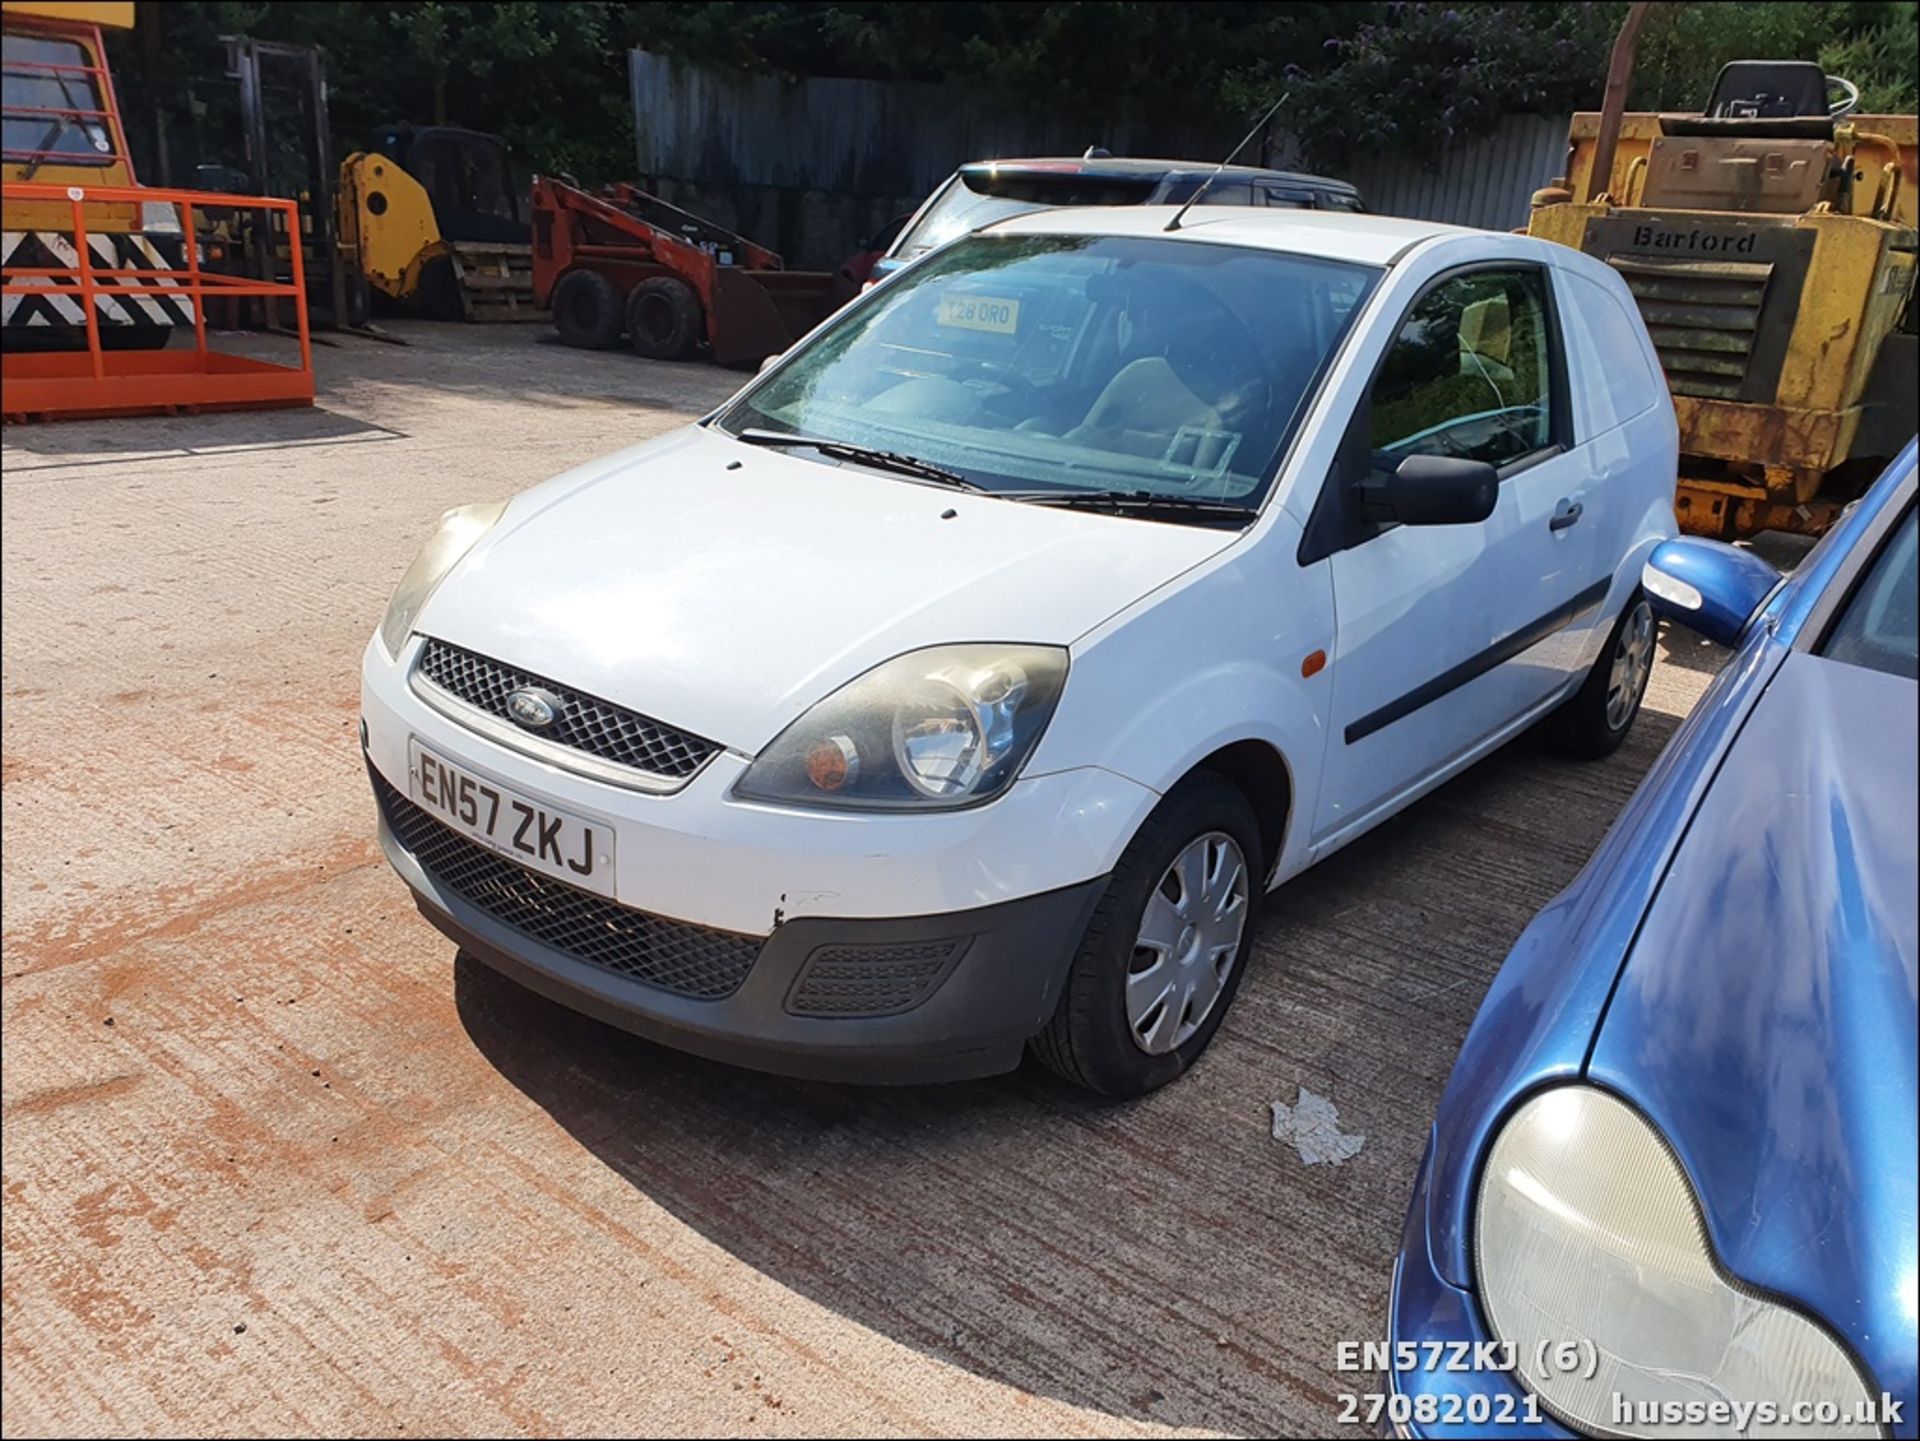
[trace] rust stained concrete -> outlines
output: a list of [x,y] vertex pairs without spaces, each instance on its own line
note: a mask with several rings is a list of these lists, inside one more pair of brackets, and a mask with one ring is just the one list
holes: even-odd
[[[1533,911],[1573,877],[1718,660],[1669,636],[1641,728],[1618,757],[1579,767],[1517,744],[1295,884],[1266,910],[1253,971],[1210,1056],[1182,1084],[1128,1107],[1092,1107],[1034,1072],[962,1087],[890,1092],[787,1083],[688,1059],[599,1027],[458,961],[378,860],[355,736],[357,657],[398,574],[441,509],[498,495],[699,414],[738,384],[728,371],[561,350],[530,330],[416,326],[406,351],[353,341],[320,352],[321,406],[308,411],[12,428],[4,434],[4,1432],[179,1433],[1326,1433],[1335,1417],[1337,1343],[1377,1336],[1408,1187],[1449,1062],[1501,957]],[[1269,1135],[1269,1103],[1308,1087],[1367,1145],[1345,1165],[1308,1168]]]

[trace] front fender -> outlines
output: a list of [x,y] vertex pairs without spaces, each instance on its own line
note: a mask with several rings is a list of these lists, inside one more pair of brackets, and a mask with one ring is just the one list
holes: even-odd
[[1471,1241],[1474,1192],[1480,1162],[1505,1116],[1538,1086],[1584,1073],[1590,1047],[1636,934],[1689,823],[1750,712],[1784,655],[1784,648],[1758,640],[1745,646],[1719,674],[1649,772],[1583,871],[1524,931],[1496,976],[1459,1053],[1438,1107],[1432,1151],[1429,1236],[1434,1266],[1449,1285],[1472,1288]]
[[[1213,752],[1249,739],[1271,747],[1288,771],[1292,817],[1315,814],[1330,713],[1330,671],[1302,676],[1302,661],[1311,651],[1332,649],[1333,621],[1328,567],[1299,568],[1283,538],[1269,535],[1260,543],[1231,550],[1219,563],[1110,622],[1075,646],[1061,707],[1029,766],[1030,774],[1092,763],[1164,794]],[[1283,880],[1306,866],[1308,829],[1289,822],[1273,880]]]

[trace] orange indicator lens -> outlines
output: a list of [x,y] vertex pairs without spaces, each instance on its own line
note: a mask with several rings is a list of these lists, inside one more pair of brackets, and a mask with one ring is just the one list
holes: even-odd
[[817,789],[829,792],[839,792],[858,772],[858,752],[850,738],[842,734],[822,739],[809,750],[806,757],[806,766],[809,779]]

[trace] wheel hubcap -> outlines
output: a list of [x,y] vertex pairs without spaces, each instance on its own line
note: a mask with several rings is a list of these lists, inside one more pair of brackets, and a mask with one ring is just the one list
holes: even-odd
[[1126,1012],[1135,1043],[1145,1052],[1156,1055],[1171,1052],[1194,1035],[1214,1009],[1237,960],[1248,912],[1248,872],[1242,851],[1232,836],[1212,831],[1194,840],[1177,855],[1147,899],[1126,980]]
[[1655,627],[1650,605],[1643,600],[1638,603],[1621,630],[1612,661],[1607,698],[1606,720],[1610,729],[1619,730],[1625,726],[1637,708],[1651,669],[1654,645]]

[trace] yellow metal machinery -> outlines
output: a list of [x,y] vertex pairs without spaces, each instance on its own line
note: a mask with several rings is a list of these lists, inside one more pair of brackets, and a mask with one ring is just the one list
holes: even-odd
[[337,197],[339,230],[344,254],[354,259],[371,288],[396,301],[407,301],[419,295],[426,266],[451,254],[436,222],[430,198],[422,186],[397,163],[381,155],[356,152],[344,158],[339,171]]
[[504,143],[494,136],[447,126],[419,129],[394,125],[380,133],[375,150],[348,155],[340,166],[337,196],[337,222],[344,255],[359,267],[371,289],[397,303],[449,320],[531,320],[547,318],[533,303],[530,236],[525,188],[516,182]]
[[[1583,113],[1572,118],[1567,174],[1536,194],[1528,232],[1583,250],[1614,265],[1632,290],[1666,371],[1682,437],[1676,511],[1683,530],[1728,538],[1773,528],[1819,534],[1915,431],[1916,117],[1848,114],[1847,97],[1831,105],[1830,88],[1852,89],[1799,62],[1738,62],[1725,68],[1702,115]],[[1618,50],[1609,98],[1617,106],[1625,88]]]
[[[83,0],[0,0],[0,17],[5,33],[5,110],[7,137],[0,173],[7,185],[22,183],[122,187],[134,184],[101,39],[101,28],[129,29],[135,21],[132,2],[83,4]],[[65,206],[7,200],[4,227],[11,235],[57,228],[67,220]],[[128,206],[100,216],[125,231],[138,228],[138,209]]]

